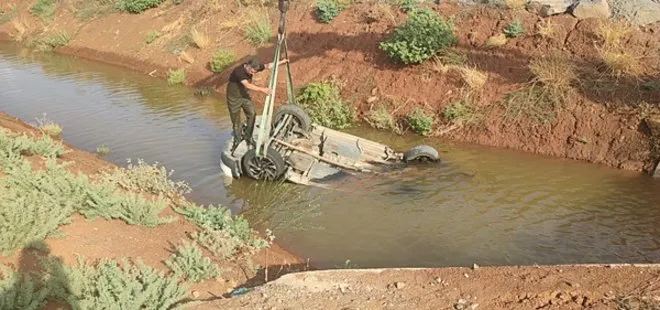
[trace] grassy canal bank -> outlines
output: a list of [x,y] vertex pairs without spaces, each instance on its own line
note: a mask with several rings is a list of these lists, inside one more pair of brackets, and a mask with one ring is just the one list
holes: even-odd
[[[96,309],[121,304],[124,308],[169,309],[189,307],[193,309],[254,309],[258,308],[327,309],[359,308],[364,309],[509,309],[651,309],[660,306],[660,267],[652,265],[505,266],[501,267],[394,269],[308,271],[306,263],[270,242],[269,236],[257,236],[241,218],[231,218],[225,209],[205,209],[180,197],[187,189],[184,183],[171,181],[165,168],[139,164],[121,168],[102,160],[96,155],[70,147],[56,137],[62,128],[53,123],[45,123],[39,130],[3,113],[0,117],[0,182],[3,186],[0,228],[2,238],[0,262],[0,309]],[[245,294],[236,297],[229,294],[242,286],[250,288]]]
[[[364,121],[377,128],[402,133],[407,132],[558,157],[582,160],[635,171],[652,172],[659,158],[657,136],[651,129],[660,114],[660,94],[659,23],[651,23],[639,26],[611,19],[575,17],[567,13],[543,17],[523,1],[505,1],[507,5],[462,5],[453,1],[443,1],[439,4],[411,1],[294,1],[289,13],[288,32],[294,82],[301,90],[299,100],[319,123],[336,128],[345,128],[358,121]],[[0,30],[0,36],[39,51],[55,51],[122,66],[179,84],[197,88],[200,95],[209,95],[217,85],[221,96],[231,67],[253,54],[265,60],[271,58],[278,15],[274,2],[166,1],[63,0],[13,1],[3,3]],[[416,39],[417,33],[437,38],[417,51],[408,50],[405,43]],[[284,103],[285,91],[282,82],[277,103]],[[267,74],[256,76],[256,83],[266,84]],[[264,98],[257,94],[254,101],[260,106]]]

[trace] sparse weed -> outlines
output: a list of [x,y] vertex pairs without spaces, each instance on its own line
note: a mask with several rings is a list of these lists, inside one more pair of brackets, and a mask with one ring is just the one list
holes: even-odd
[[625,50],[620,47],[606,45],[606,46],[596,48],[602,61],[610,75],[617,77],[628,75],[631,76],[640,76],[644,69],[643,66],[642,57],[633,50]]
[[119,10],[136,14],[138,14],[148,9],[155,8],[166,0],[118,0],[115,7]]
[[470,93],[468,93],[460,100],[454,101],[448,106],[444,109],[443,114],[444,118],[451,123],[454,124],[461,125],[459,126],[466,125],[475,124],[483,119],[483,113],[473,106],[471,98]]
[[205,49],[209,44],[209,40],[208,36],[194,28],[193,28],[190,35],[193,42],[199,49]]
[[335,129],[344,129],[350,127],[353,120],[354,114],[352,108],[341,99],[339,87],[329,82],[322,82],[320,83],[310,83],[303,87],[296,98],[296,100],[309,114],[313,122],[323,126]]
[[431,115],[429,115],[420,108],[416,108],[416,109],[409,113],[406,118],[411,129],[416,133],[424,136],[428,136],[432,131],[434,119]]
[[556,25],[554,24],[548,19],[537,23],[537,34],[546,39],[552,39],[556,36],[557,32]]
[[488,75],[480,71],[475,68],[468,67],[462,66],[464,67],[458,67],[458,71],[459,71],[463,80],[471,89],[475,90],[482,89],[485,85],[488,79]]
[[179,53],[178,58],[190,64],[194,63],[195,60],[194,57],[193,57],[185,51],[183,51]]
[[157,161],[152,165],[148,165],[143,159],[138,159],[135,165],[129,158],[127,168],[120,167],[109,171],[103,171],[101,175],[104,182],[115,184],[126,190],[138,193],[147,193],[168,196],[182,196],[191,192],[190,188],[185,181],[174,182],[170,178],[175,171],[172,170],[168,172],[164,166],[160,166]]
[[22,156],[37,155],[48,158],[59,157],[66,153],[64,146],[61,142],[56,141],[45,135],[40,137],[29,137],[25,132],[18,135],[12,134],[8,131],[3,129],[4,130],[0,130],[0,157],[7,158],[14,156]]
[[501,33],[491,37],[486,41],[485,46],[489,48],[504,46],[508,41],[507,37],[505,34]]
[[213,91],[214,90],[210,87],[199,87],[195,92],[196,95],[203,97],[209,96]]
[[651,80],[644,82],[642,85],[643,88],[650,90],[660,90],[660,80]]
[[100,156],[104,156],[108,154],[110,152],[110,148],[104,145],[102,145],[97,147],[96,151]]
[[75,11],[75,16],[81,21],[88,21],[96,18],[102,16],[106,15],[114,11],[115,7],[116,0],[78,0],[74,5]]
[[53,33],[49,35],[42,37],[36,39],[35,43],[37,47],[42,51],[50,51],[57,47],[64,46],[68,45],[68,44],[71,39],[70,35],[64,30],[60,30]]
[[541,83],[545,87],[554,89],[559,93],[565,93],[578,78],[578,73],[577,75],[575,64],[566,57],[561,55],[554,55],[550,57],[533,59],[530,63],[529,67],[534,77],[533,81]]
[[191,281],[197,283],[207,279],[214,278],[220,276],[221,272],[220,268],[210,260],[210,258],[203,256],[202,250],[193,243],[186,241],[184,241],[182,245],[176,248],[174,252],[169,259],[164,262],[167,267],[170,268],[176,277],[181,277],[187,281]]
[[468,59],[466,54],[462,52],[453,50],[451,49],[447,49],[440,52],[437,57],[440,60],[445,64],[448,65],[454,65],[458,66],[463,65],[466,63]]
[[171,70],[173,69],[168,70],[167,75],[167,83],[171,85],[179,84],[183,84],[185,82],[186,78],[186,74],[184,69],[182,68],[183,69]]
[[62,127],[58,124],[46,118],[46,114],[44,113],[42,118],[41,119],[37,118],[38,126],[39,129],[44,133],[52,137],[56,137],[60,135],[62,132]]
[[454,27],[453,22],[447,22],[434,12],[428,9],[413,12],[404,25],[396,28],[395,34],[384,41],[380,43],[379,47],[389,55],[392,59],[408,64],[420,63],[427,60],[457,42],[457,37],[454,32]]
[[245,38],[255,46],[262,46],[270,40],[272,33],[271,29],[270,18],[266,11],[261,12],[257,11],[255,12],[251,12],[247,23],[244,28],[244,32]]
[[37,0],[35,4],[30,8],[30,13],[40,18],[44,21],[47,22],[51,21],[54,15],[56,8],[57,4],[56,0]]
[[154,30],[152,30],[148,32],[145,39],[145,43],[149,45],[150,44],[156,41],[161,35],[158,31]]
[[505,120],[515,123],[519,122],[521,118],[528,119],[544,123],[550,122],[554,119],[556,110],[561,104],[551,90],[538,85],[531,85],[519,91],[513,92],[507,95],[503,103],[505,110],[504,116]]
[[15,5],[11,7],[10,11],[0,10],[0,25],[4,24],[8,22],[14,18],[16,14],[16,7]]
[[506,36],[507,37],[511,38],[513,37],[517,37],[525,34],[526,32],[522,24],[519,20],[514,21],[516,22],[511,23],[504,28],[503,32]]
[[172,54],[177,55],[184,51],[193,43],[192,39],[189,34],[185,33],[185,34],[180,35],[168,42],[167,47],[168,52]]
[[178,281],[177,277],[170,277],[146,264],[138,258],[134,264],[123,258],[120,264],[117,260],[102,259],[94,266],[78,256],[78,265],[73,267],[64,266],[58,259],[50,257],[46,260],[47,272],[43,279],[49,289],[51,298],[65,302],[77,309],[141,309],[148,310],[182,308],[196,304],[186,300],[188,287]]
[[235,57],[234,53],[228,50],[221,49],[214,54],[210,64],[211,71],[216,73],[221,72],[225,69],[235,61]]
[[600,21],[598,27],[598,34],[601,39],[601,46],[608,48],[614,48],[621,47],[624,42],[624,39],[632,34],[633,29],[630,23],[623,21],[616,21],[609,20],[605,21]]
[[379,105],[377,109],[371,111],[366,115],[365,121],[373,127],[377,129],[386,130],[390,130],[396,133],[400,133],[401,131],[394,117],[390,113],[385,105]]

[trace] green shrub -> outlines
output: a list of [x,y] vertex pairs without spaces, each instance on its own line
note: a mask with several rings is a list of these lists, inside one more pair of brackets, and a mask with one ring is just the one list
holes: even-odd
[[34,15],[40,18],[45,21],[50,21],[55,13],[56,7],[56,0],[37,0],[35,4],[31,7],[30,12]]
[[517,20],[514,22],[509,24],[503,31],[507,38],[508,37],[516,37],[522,35],[526,33],[526,31],[519,20]]
[[232,52],[227,50],[221,49],[214,54],[212,59],[210,63],[211,71],[214,72],[221,72],[235,61],[235,56]]
[[317,0],[316,6],[317,6],[316,10],[316,14],[319,20],[324,23],[329,23],[335,18],[339,15],[343,8],[340,5],[336,0]]
[[433,117],[426,114],[422,109],[417,108],[407,115],[407,120],[409,125],[414,132],[421,135],[426,136],[431,132],[433,124]]
[[124,11],[132,13],[140,13],[148,9],[156,7],[166,0],[119,0],[117,3],[117,7],[120,11]]
[[169,259],[165,261],[165,265],[172,270],[175,276],[182,277],[187,281],[191,281],[197,283],[207,279],[218,277],[221,273],[220,268],[215,264],[208,257],[204,257],[202,251],[193,243],[184,241],[182,246],[177,247]]
[[413,11],[418,7],[419,3],[417,0],[400,0],[398,4],[402,11],[406,13],[408,13]]
[[28,274],[21,274],[0,263],[0,309],[11,310],[38,310],[43,309],[47,302],[48,290],[37,282]]
[[420,63],[429,59],[441,51],[457,42],[457,37],[454,32],[454,27],[453,23],[445,21],[433,11],[426,9],[413,12],[405,24],[395,29],[395,34],[390,37],[380,44],[380,48],[384,51],[393,59],[407,64]]
[[123,259],[121,266],[116,260],[102,259],[93,267],[78,256],[78,266],[72,267],[64,266],[58,260],[51,257],[47,263],[48,267],[44,280],[49,288],[51,298],[66,302],[75,309],[140,309],[145,310],[168,309],[180,309],[195,304],[186,299],[188,288],[178,281],[176,277],[165,276],[164,272],[155,269],[145,264],[139,258],[135,264],[129,263],[127,259]]
[[182,84],[185,82],[186,76],[185,70],[183,69],[174,70],[170,69],[167,73],[167,80],[168,84],[173,85],[178,84]]
[[267,246],[266,241],[254,235],[254,231],[250,227],[248,222],[242,216],[232,217],[230,210],[224,207],[210,205],[206,207],[201,207],[190,202],[186,202],[179,208],[173,208],[178,213],[184,215],[186,219],[196,224],[201,230],[201,232],[195,232],[192,236],[198,243],[216,255],[222,254],[223,257],[228,258],[232,256],[239,250],[250,250],[263,248]]
[[74,5],[76,17],[81,21],[88,21],[93,19],[99,16],[102,16],[111,13],[114,9],[116,4],[116,0],[78,0]]
[[342,129],[350,127],[353,120],[353,111],[341,98],[339,90],[336,86],[330,83],[325,82],[323,83],[311,83],[302,88],[296,100],[309,114],[313,122],[323,126],[335,129]]
[[373,127],[377,129],[386,130],[390,130],[396,133],[400,133],[401,131],[394,117],[390,113],[387,109],[385,105],[379,105],[377,109],[370,111],[367,115],[365,120]]

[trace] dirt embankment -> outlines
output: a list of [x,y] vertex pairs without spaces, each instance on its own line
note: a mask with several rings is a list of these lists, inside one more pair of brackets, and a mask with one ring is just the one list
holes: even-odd
[[[377,45],[408,17],[395,6],[365,2],[352,4],[329,24],[322,24],[314,17],[314,3],[294,1],[289,13],[288,25],[290,57],[296,86],[332,78],[344,83],[342,93],[358,110],[360,118],[384,104],[390,114],[403,120],[409,111],[419,107],[435,116],[434,134],[455,140],[521,150],[534,153],[589,161],[625,169],[649,172],[654,168],[658,157],[643,120],[660,114],[660,38],[660,25],[656,24],[617,33],[623,43],[625,58],[620,57],[621,53],[610,53],[609,63],[599,51],[603,38],[615,28],[603,31],[595,19],[578,20],[568,14],[544,18],[524,9],[510,10],[477,5],[463,6],[447,1],[431,7],[442,16],[454,16],[459,42],[453,49],[455,57],[413,66],[394,65]],[[236,57],[235,64],[256,53],[265,61],[273,56],[273,38],[263,46],[252,44],[245,37],[246,29],[260,19],[252,18],[255,7],[209,1],[186,1],[176,6],[167,1],[158,7],[139,14],[120,14],[99,6],[83,5],[84,1],[58,1],[51,22],[45,23],[28,12],[32,2],[12,0],[5,4],[5,13],[13,4],[15,10],[10,21],[0,25],[0,37],[30,42],[35,36],[45,38],[57,31],[66,31],[71,39],[56,51],[123,66],[164,79],[168,69],[186,68],[186,85],[198,87],[219,86],[221,93],[230,69],[217,74],[210,71],[209,61],[219,48],[230,50]],[[566,99],[560,108],[551,107],[531,91],[528,83],[534,76],[529,63],[550,56],[569,61],[575,78],[555,95]],[[456,102],[463,103],[478,122],[447,119],[442,112]],[[525,34],[505,40],[496,40],[513,21],[520,21]],[[486,77],[484,85],[468,86],[464,75],[466,67],[475,69]],[[607,65],[625,62],[635,66],[612,75]],[[272,33],[276,30],[278,11],[270,6],[269,11]],[[284,83],[282,79],[279,103],[284,101]],[[262,74],[256,81],[265,85],[266,74]],[[257,94],[255,99],[259,105],[265,99]]]
[[[77,213],[72,214],[70,223],[60,226],[58,230],[63,235],[53,235],[46,238],[40,248],[34,249],[27,247],[17,249],[9,256],[0,255],[0,265],[8,265],[20,273],[33,272],[41,272],[43,267],[39,262],[40,258],[48,257],[61,259],[62,263],[68,266],[77,266],[77,255],[92,263],[102,259],[112,259],[119,260],[126,258],[133,260],[140,259],[146,264],[166,273],[171,272],[164,262],[170,257],[175,246],[180,245],[182,240],[191,240],[191,234],[201,230],[195,224],[169,207],[161,212],[160,217],[176,216],[177,220],[154,227],[139,225],[130,225],[120,219],[108,220],[101,218],[90,220]],[[203,255],[210,258],[223,270],[219,277],[204,280],[198,283],[187,282],[191,294],[188,298],[205,301],[221,298],[240,286],[254,286],[265,282],[267,272],[269,281],[289,272],[311,269],[305,261],[274,244],[269,248],[260,250],[254,254],[228,259],[215,255],[204,248]],[[114,164],[102,160],[96,155],[72,147],[64,143],[68,152],[58,158],[58,162],[67,162],[72,163],[67,168],[70,173],[88,175],[92,180],[103,171],[116,168]],[[40,131],[18,119],[0,112],[0,129],[7,129],[14,134],[26,133],[38,137],[42,135]],[[13,231],[11,224],[3,220],[3,232],[15,237],[12,242],[21,241],[26,231]],[[44,163],[35,154],[27,158],[38,169],[44,169]],[[2,285],[3,276],[0,272],[0,300],[8,293]],[[12,298],[2,301],[11,304]],[[12,213],[3,211],[2,216]],[[0,302],[0,306],[9,306]],[[51,303],[52,309],[58,309]],[[40,183],[33,180],[28,182]]]

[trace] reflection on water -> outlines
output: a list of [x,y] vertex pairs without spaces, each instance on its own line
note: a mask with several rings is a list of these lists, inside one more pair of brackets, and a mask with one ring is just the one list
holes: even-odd
[[660,183],[642,175],[579,162],[541,157],[504,150],[426,141],[420,137],[403,137],[358,127],[349,132],[404,150],[419,143],[430,143],[439,150],[445,162],[436,166],[413,166],[402,172],[381,176],[366,175],[348,179],[336,190],[303,187],[292,184],[263,184],[241,179],[226,188],[220,177],[219,153],[230,132],[230,121],[224,104],[216,99],[194,97],[194,90],[173,86],[148,76],[59,55],[29,53],[9,46],[0,48],[0,109],[30,122],[44,113],[63,126],[65,139],[80,148],[91,151],[103,143],[111,148],[108,160],[121,164],[128,158],[142,158],[149,162],[156,161],[175,171],[175,178],[187,179],[194,191],[191,197],[201,204],[223,204],[242,214],[260,229],[273,228],[279,243],[322,267],[334,267],[348,259],[362,267],[401,266],[461,266],[503,264],[530,264],[618,262],[660,262]]

